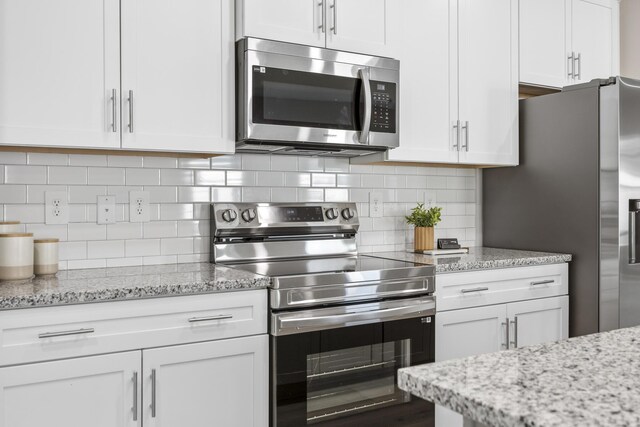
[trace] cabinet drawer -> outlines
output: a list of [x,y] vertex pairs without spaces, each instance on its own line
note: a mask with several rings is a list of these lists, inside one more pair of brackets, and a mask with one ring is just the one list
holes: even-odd
[[438,275],[436,279],[436,306],[438,311],[464,308],[563,295],[568,294],[568,264],[554,264],[549,265],[454,273]]
[[7,365],[121,351],[267,333],[267,290],[248,291],[127,301],[25,309],[0,312],[0,365]]

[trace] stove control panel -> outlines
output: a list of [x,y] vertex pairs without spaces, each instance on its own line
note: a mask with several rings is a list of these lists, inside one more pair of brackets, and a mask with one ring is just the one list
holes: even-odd
[[357,231],[359,222],[355,203],[301,203],[297,204],[277,203],[213,203],[211,207],[211,215],[212,229],[215,233],[217,230],[264,229],[271,227],[310,228],[322,229],[324,227],[346,227]]

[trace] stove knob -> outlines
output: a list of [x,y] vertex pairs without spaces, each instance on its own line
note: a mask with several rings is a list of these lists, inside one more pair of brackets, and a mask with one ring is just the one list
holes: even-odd
[[236,211],[231,209],[228,209],[222,212],[222,218],[224,221],[229,223],[234,221],[237,219],[237,215]]
[[241,215],[243,219],[245,222],[249,222],[253,221],[256,217],[256,213],[255,209],[247,209],[243,211]]
[[355,217],[355,212],[353,209],[349,208],[346,208],[342,210],[342,217],[346,220],[350,220]]
[[338,209],[334,208],[331,208],[326,210],[326,217],[330,220],[334,220],[338,218],[339,213]]

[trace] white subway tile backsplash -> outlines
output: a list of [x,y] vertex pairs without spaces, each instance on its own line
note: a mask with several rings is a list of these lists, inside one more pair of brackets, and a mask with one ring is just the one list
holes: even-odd
[[[172,186],[150,186],[143,189],[148,192],[150,197],[150,203],[176,203],[178,200],[178,187]],[[184,188],[190,188],[189,186]]]
[[225,184],[226,175],[224,171],[212,170],[195,170],[195,185],[200,186],[224,186]]
[[143,266],[143,257],[129,257],[127,258],[121,258],[107,259],[106,262],[107,267],[122,267]]
[[256,172],[256,186],[267,187],[282,187],[284,184],[284,173],[280,172]]
[[368,188],[382,188],[384,185],[384,176],[382,175],[362,175],[362,186]]
[[236,155],[227,155],[215,157],[211,158],[211,169],[220,169],[225,170],[242,169],[242,158],[240,154]]
[[125,186],[125,169],[121,168],[92,167],[91,167],[88,167],[88,181],[89,185],[98,185],[121,186]]
[[193,250],[193,238],[173,238],[169,239],[161,239],[161,255],[191,254]]
[[143,236],[143,223],[139,223],[119,222],[121,223],[111,224],[107,225],[107,239],[112,240],[116,240],[121,239],[125,240],[132,239],[141,239]]
[[153,186],[160,185],[160,169],[143,169],[133,168],[131,169],[126,169],[126,185],[132,185]]
[[361,176],[357,174],[337,174],[337,187],[346,188],[355,188],[361,186]]
[[298,171],[317,172],[324,172],[324,164],[325,158],[309,157],[298,157]]
[[178,187],[178,200],[180,203],[189,202],[210,202],[211,198],[211,192],[209,187]]
[[447,187],[445,188],[452,189],[465,189],[465,181],[464,177],[459,177],[455,176],[457,177],[448,177],[446,178],[447,182]]
[[143,235],[145,239],[152,238],[158,238],[177,237],[177,221],[159,221],[157,222],[143,223]]
[[59,242],[59,256],[60,260],[79,260],[87,258],[87,241],[82,241],[80,242]]
[[118,156],[108,155],[107,158],[107,163],[109,167],[132,167],[134,168],[143,166],[143,158],[138,156]]
[[313,187],[336,187],[336,174],[314,173],[312,175],[311,182]]
[[58,225],[36,224],[26,224],[25,231],[29,233],[33,233],[35,239],[50,238],[57,238],[61,241],[67,241],[68,232],[67,225]]
[[298,194],[298,202],[324,202],[324,190],[317,188],[300,188],[297,190]]
[[349,172],[349,160],[346,158],[325,158],[325,165],[324,172],[341,172],[345,173]]
[[65,166],[69,164],[69,157],[67,154],[47,153],[27,153],[27,163],[31,165],[58,165]]
[[285,186],[290,187],[311,187],[311,174],[307,173],[286,172],[285,175]]
[[144,156],[143,159],[143,167],[148,168],[178,168],[178,159],[169,157],[148,157]]
[[210,217],[210,211],[211,207],[209,203],[195,203],[194,206],[194,218],[192,219],[207,219],[207,221]]
[[143,257],[143,265],[154,265],[173,264],[177,263],[178,259],[176,255],[166,255],[168,256],[163,256]]
[[[27,202],[30,204],[45,204],[45,192],[52,191],[61,191],[68,192],[68,186],[35,185],[27,185],[26,188]],[[3,186],[0,186],[0,202],[5,200],[1,196]]]
[[105,258],[121,258],[125,256],[125,240],[111,240],[109,241],[91,241],[87,242],[87,248],[88,258],[92,259]]
[[160,204],[160,219],[164,221],[169,220],[190,220],[194,218],[194,205],[190,203],[185,204]]
[[194,220],[192,221],[178,221],[178,237],[187,237],[210,236],[210,231],[209,220]]
[[22,204],[16,205],[8,204],[5,205],[4,216],[7,221],[19,221],[22,223],[45,223],[45,210],[43,206]]
[[281,155],[272,155],[271,158],[271,170],[278,171],[298,171],[298,166],[297,157],[293,156]]
[[262,155],[258,154],[242,154],[242,168],[245,170],[269,170],[271,169],[269,156]]
[[8,184],[47,184],[47,166],[34,166],[12,165],[6,165],[4,173],[4,182]]
[[425,176],[418,175],[414,176],[407,176],[406,179],[406,187],[408,188],[419,189],[423,189],[427,188],[427,177]]
[[50,166],[48,169],[48,184],[62,184],[87,185],[87,167],[74,167],[54,166]]
[[116,203],[120,204],[124,204],[129,203],[130,199],[130,191],[143,191],[143,186],[108,186],[107,191],[108,195],[112,195],[116,197]]
[[226,186],[254,186],[256,181],[256,176],[255,172],[241,171],[229,171],[225,173],[227,174]]
[[93,204],[97,203],[97,196],[102,195],[107,195],[107,186],[69,186],[69,203],[78,203]]
[[23,185],[10,185],[4,184],[0,186],[0,203],[26,203],[27,197],[27,186]]
[[161,185],[166,186],[190,186],[194,184],[194,171],[186,169],[162,169],[160,172],[160,181]]
[[71,260],[67,261],[67,267],[69,270],[80,269],[103,268],[107,267],[106,266],[106,259],[89,259],[87,260]]
[[27,154],[19,152],[0,152],[0,163],[7,165],[12,164],[27,164]]
[[267,189],[260,187],[242,187],[242,202],[270,202],[271,198],[270,191]]
[[178,168],[197,169],[210,169],[211,163],[209,159],[187,158],[179,158],[178,161]]
[[239,187],[211,187],[211,202],[242,202],[242,189]]
[[192,254],[179,254],[177,257],[177,262],[180,263],[198,263],[209,262],[209,254],[199,253],[194,253]]
[[327,188],[325,191],[325,202],[349,202],[349,189],[340,189]]
[[155,256],[160,255],[160,239],[132,239],[125,241],[125,251],[126,257],[140,257]]
[[68,204],[69,214],[69,223],[82,223],[87,222],[87,205],[81,204]]
[[396,201],[399,202],[413,202],[417,200],[418,200],[417,191],[418,190],[412,189],[397,189],[395,195],[396,193]]
[[295,188],[272,188],[271,191],[271,202],[297,202],[297,192]]
[[73,154],[69,154],[69,165],[74,166],[91,166],[100,167],[107,166],[108,164],[106,155],[93,155]]
[[68,241],[79,241],[102,240],[106,240],[107,236],[106,231],[106,225],[86,223],[74,223],[68,225]]

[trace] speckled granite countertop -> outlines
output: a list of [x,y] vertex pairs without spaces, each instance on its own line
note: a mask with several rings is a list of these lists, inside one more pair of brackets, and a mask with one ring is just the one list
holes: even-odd
[[194,263],[151,266],[93,269],[61,271],[53,278],[36,278],[27,282],[0,282],[0,310],[44,306],[132,299],[165,296],[174,296],[223,291],[266,288],[269,284],[269,278],[208,263]]
[[568,254],[562,254],[504,249],[480,247],[472,247],[468,254],[454,255],[441,255],[437,257],[405,251],[370,253],[366,255],[436,265],[436,273],[446,273],[473,270],[492,269],[562,263],[571,261],[572,256]]
[[398,380],[400,388],[425,399],[436,402],[473,420],[490,426],[505,427],[525,426],[529,427],[566,426],[640,426],[640,326],[570,339],[562,342],[540,345],[401,369]]

